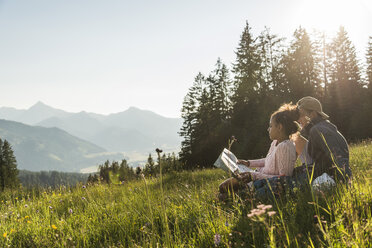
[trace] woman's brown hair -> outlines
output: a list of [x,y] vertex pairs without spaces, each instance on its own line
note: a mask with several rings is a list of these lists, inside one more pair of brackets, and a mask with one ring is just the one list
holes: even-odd
[[295,133],[299,130],[299,127],[297,121],[299,119],[300,115],[296,105],[294,105],[291,103],[287,103],[282,105],[279,109],[272,114],[271,117],[278,124],[282,124],[283,127],[285,131],[285,134],[289,136]]

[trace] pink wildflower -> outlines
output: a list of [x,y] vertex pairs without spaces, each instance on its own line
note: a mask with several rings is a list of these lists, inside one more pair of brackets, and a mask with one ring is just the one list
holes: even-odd
[[267,205],[262,208],[264,210],[271,209],[272,207],[272,205]]
[[268,213],[268,217],[269,215],[270,217],[276,214],[276,212],[274,211],[269,211]]
[[251,218],[256,215],[252,213],[251,213],[247,215],[250,219]]
[[214,239],[214,243],[217,247],[220,243],[221,241],[221,235],[219,234],[215,234]]

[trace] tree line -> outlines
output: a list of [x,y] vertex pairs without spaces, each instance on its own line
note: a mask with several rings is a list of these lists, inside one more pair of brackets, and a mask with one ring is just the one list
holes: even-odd
[[142,176],[151,177],[157,177],[160,173],[160,166],[162,166],[162,173],[166,174],[167,173],[181,170],[184,168],[183,164],[179,159],[174,153],[170,154],[164,154],[154,160],[151,153],[150,153],[145,164],[142,168],[140,167],[133,168],[128,164],[127,160],[123,159],[120,163],[116,161],[111,162],[107,160],[106,162],[100,165],[97,173],[89,175],[87,182],[92,183],[97,183],[102,182],[107,183],[122,184],[132,180],[141,179]]
[[370,37],[366,53],[366,59],[363,64],[357,57],[356,50],[344,28],[340,27],[336,36],[330,39],[323,33],[316,33],[311,35],[302,27],[296,29],[288,45],[282,37],[271,33],[267,27],[256,37],[252,34],[250,26],[247,22],[241,35],[238,46],[235,50],[236,59],[230,70],[219,58],[213,70],[207,75],[197,74],[183,101],[182,112],[183,124],[179,134],[184,138],[181,145],[180,160],[190,169],[198,166],[207,167],[212,166],[222,149],[227,146],[229,137],[233,135],[239,140],[231,149],[240,157],[251,158],[263,157],[266,153],[270,142],[267,131],[270,114],[283,103],[295,103],[301,98],[308,95],[319,99],[322,103],[325,112],[330,115],[330,119],[350,142],[371,137],[372,131],[372,90],[370,86],[372,79],[372,37]]
[[17,161],[10,143],[6,140],[0,139],[0,190],[3,191],[6,189],[13,189],[17,188],[21,185],[24,187],[31,187],[35,186],[46,187],[56,187],[62,185],[69,186],[73,186],[78,183],[82,182],[86,182],[88,175],[80,173],[69,173],[65,172],[49,171],[33,172],[25,170],[18,170],[17,165]]
[[66,186],[74,186],[79,183],[85,183],[88,178],[88,174],[68,172],[48,171],[42,171],[36,172],[24,170],[20,170],[18,176],[19,180],[23,187],[30,188],[35,186],[42,187],[50,187],[55,188],[63,185]]

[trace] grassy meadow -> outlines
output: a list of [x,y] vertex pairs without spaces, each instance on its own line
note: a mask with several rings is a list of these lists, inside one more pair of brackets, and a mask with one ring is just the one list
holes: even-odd
[[273,201],[261,202],[250,193],[232,195],[230,200],[222,202],[217,199],[218,185],[229,175],[221,170],[212,169],[190,172],[170,173],[161,178],[148,178],[123,184],[80,185],[72,188],[61,187],[55,190],[38,188],[3,192],[0,196],[1,203],[0,214],[0,247],[372,247],[372,185],[372,141],[367,141],[351,146],[350,162],[354,177],[350,187],[343,185],[331,190],[316,191],[295,189],[292,195],[282,195]]

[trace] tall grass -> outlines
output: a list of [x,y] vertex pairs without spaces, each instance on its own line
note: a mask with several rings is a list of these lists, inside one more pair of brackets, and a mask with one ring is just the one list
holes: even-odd
[[157,178],[147,178],[122,185],[81,185],[71,188],[61,187],[56,190],[36,188],[32,190],[5,191],[0,196],[1,203],[0,212],[0,247],[230,247],[370,247],[372,238],[372,213],[371,177],[372,145],[369,141],[351,146],[351,165],[354,177],[351,186],[341,185],[335,189],[318,191],[296,189],[292,194],[286,193],[272,201],[261,202],[249,192],[235,195],[230,201],[222,202],[217,200],[218,185],[228,176],[225,172],[215,169],[191,172],[185,172],[162,175],[162,182]]

